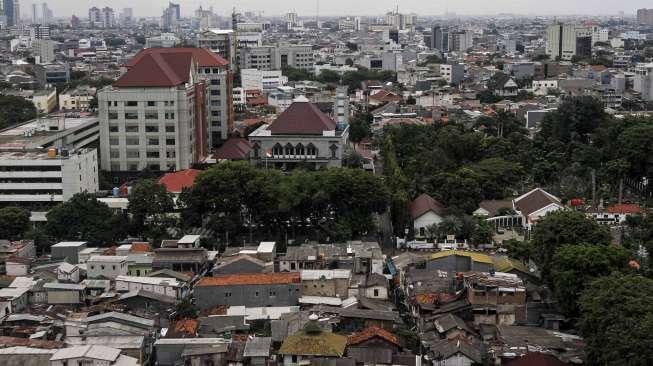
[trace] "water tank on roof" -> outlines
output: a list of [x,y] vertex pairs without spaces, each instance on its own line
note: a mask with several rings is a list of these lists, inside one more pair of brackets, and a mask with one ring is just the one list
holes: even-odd
[[119,197],[120,189],[118,187],[115,187],[112,189],[112,193],[113,197]]
[[48,151],[48,156],[49,158],[53,158],[57,156],[57,149],[55,148],[49,148]]

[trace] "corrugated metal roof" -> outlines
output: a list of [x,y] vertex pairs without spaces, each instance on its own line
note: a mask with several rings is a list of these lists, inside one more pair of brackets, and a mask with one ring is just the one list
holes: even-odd
[[270,355],[271,337],[255,337],[247,340],[244,350],[243,355],[245,357],[267,357]]
[[490,264],[494,263],[489,255],[482,253],[465,251],[451,250],[443,251],[435,253],[431,255],[431,259],[438,259],[447,257],[452,256],[463,256],[468,257],[477,262]]
[[351,271],[343,269],[336,269],[332,270],[300,270],[300,277],[302,281],[307,280],[318,280],[322,279],[326,280],[337,279],[346,279],[351,277]]
[[110,361],[112,362],[116,360],[120,354],[120,350],[114,348],[98,345],[87,345],[85,346],[80,346],[60,349],[52,356],[51,361],[62,360],[86,357],[99,360]]

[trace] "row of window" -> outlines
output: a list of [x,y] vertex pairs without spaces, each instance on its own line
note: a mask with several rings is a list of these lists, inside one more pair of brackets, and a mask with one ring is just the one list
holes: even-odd
[[[126,133],[136,133],[140,132],[140,127],[137,125],[125,125],[124,129]],[[145,133],[156,133],[160,130],[158,125],[145,125]],[[109,125],[109,132],[114,133],[118,133],[120,130],[119,125]],[[175,125],[165,125],[165,133],[175,133]]]
[[[140,137],[125,137],[125,145],[140,145]],[[146,140],[148,146],[158,146],[160,143],[160,139],[155,137],[147,137]],[[109,144],[113,146],[121,145],[120,144],[119,138],[115,137],[111,137],[109,140]],[[176,143],[176,139],[172,138],[165,138],[165,144],[173,147]]]
[[[124,112],[123,116],[125,120],[139,120],[139,112]],[[144,119],[149,120],[158,120],[160,117],[158,112],[144,112]],[[108,112],[108,120],[117,120],[119,117],[119,112]],[[164,119],[169,120],[175,119],[175,112],[164,112]]]
[[[140,102],[141,103],[145,103],[144,105],[148,106],[149,107],[155,107],[159,105],[159,103],[163,103],[164,106],[173,106],[175,105],[175,101],[162,101],[164,102],[156,101],[148,101],[144,102],[134,101],[124,101],[122,106],[129,107],[138,107]],[[108,101],[107,103],[108,107],[117,107],[119,102],[117,101]]]
[[[131,159],[140,158],[140,151],[136,150],[126,150],[126,158]],[[160,151],[146,151],[146,158],[160,158]],[[110,150],[110,157],[113,159],[120,159],[121,155],[119,150]],[[176,151],[166,151],[165,154],[167,159],[172,159],[176,158]]]
[[[161,164],[151,163],[146,165],[147,169],[154,171],[161,171]],[[139,164],[135,163],[127,164],[127,171],[138,171],[143,169],[139,169]],[[175,162],[166,162],[166,170],[171,171],[176,170],[176,166]],[[111,171],[121,171],[120,164],[111,164]]]
[[[269,290],[268,295],[272,297],[276,296],[277,294],[278,293],[274,290]],[[224,295],[226,297],[232,297],[234,293],[230,292],[225,292]],[[261,292],[257,291],[254,294],[255,297],[259,297]],[[292,293],[292,289],[288,289],[288,293]],[[299,288],[298,288],[294,290],[297,292],[299,292]]]

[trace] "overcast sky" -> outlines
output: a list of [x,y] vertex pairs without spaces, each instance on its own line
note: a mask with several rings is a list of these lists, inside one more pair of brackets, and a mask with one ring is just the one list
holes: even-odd
[[[653,7],[653,0],[399,0],[400,12],[413,12],[423,15],[439,15],[444,13],[447,9],[460,15],[511,13],[531,15],[600,14],[617,14],[620,10],[628,14],[634,14],[636,8]],[[215,11],[220,15],[230,14],[234,4],[241,11],[251,10],[256,11],[263,11],[265,15],[279,15],[294,10],[301,16],[315,16],[317,0],[221,0],[213,1],[191,0],[177,0],[181,5],[182,16],[189,16],[201,5],[205,7],[213,6]],[[123,7],[132,7],[136,16],[158,16],[169,1],[163,0],[51,0],[46,1],[57,16],[86,15],[90,6],[102,7],[107,6],[113,7],[117,15]],[[395,6],[398,0],[320,0],[320,15],[375,15],[382,14]],[[22,16],[31,16],[31,3],[40,3],[44,0],[31,1],[21,0]]]

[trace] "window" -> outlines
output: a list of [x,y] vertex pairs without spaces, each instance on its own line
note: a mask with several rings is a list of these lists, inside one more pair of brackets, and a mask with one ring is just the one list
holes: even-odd
[[101,270],[104,270],[105,268],[105,266],[103,265],[101,265]]
[[272,290],[269,291],[269,296],[276,296],[276,291]]
[[173,112],[166,112],[165,115],[165,119],[175,119],[175,113]]
[[165,101],[164,104],[164,106],[174,106],[174,101]]
[[136,112],[125,112],[124,117],[127,120],[133,120],[138,119],[138,113]]
[[210,83],[212,84],[210,85],[220,85],[221,83],[222,82],[218,79],[212,79]]
[[294,148],[289,142],[285,147],[285,155],[294,155]]
[[116,159],[120,158],[120,154],[119,150],[111,150],[110,153],[110,158],[115,159]]
[[211,90],[210,93],[212,96],[219,96],[221,95],[221,91],[219,90]]
[[214,74],[219,74],[220,72],[221,71],[217,68],[213,68],[212,71]]
[[132,107],[136,107],[138,106],[138,102],[136,101],[126,101],[125,104],[125,106]]
[[158,112],[145,112],[145,119],[148,120],[155,120],[159,118],[158,116]]
[[230,292],[225,292],[225,297],[231,297],[232,295],[232,293]]
[[174,133],[175,131],[175,126],[173,125],[166,125],[165,128],[165,132],[168,133]]
[[117,138],[110,138],[109,143],[111,145],[116,146],[114,145],[119,145],[119,139]]
[[176,158],[176,152],[174,151],[167,151],[166,154],[166,158],[172,159]]
[[259,295],[259,291],[256,291],[255,293],[255,297],[258,297]]
[[211,111],[211,115],[214,117],[221,117],[221,111]]
[[283,150],[282,146],[278,143],[273,147],[273,154],[274,156],[283,155]]
[[126,145],[139,145],[140,143],[139,138],[137,137],[127,137],[126,140]]
[[116,269],[116,266],[114,265],[113,264],[112,268],[115,272]]
[[140,152],[137,150],[127,150],[126,154],[127,158],[139,158],[140,156]]
[[295,151],[296,155],[305,155],[305,151],[304,146],[300,143],[296,146]]
[[158,164],[151,164],[147,167],[151,170],[154,171],[160,171],[160,165]]
[[129,164],[128,166],[128,170],[133,171],[137,171],[138,169],[138,164]]
[[148,101],[147,104],[148,107],[155,107],[157,103],[156,101]]
[[331,157],[332,159],[336,159],[337,158],[337,154],[338,148],[336,145],[331,145],[330,149],[331,151]]
[[307,155],[312,156],[316,156],[317,154],[317,150],[315,146],[311,143],[309,143],[309,144],[307,147]]
[[159,132],[159,127],[155,125],[146,125],[145,128],[145,132],[150,133],[154,133]]
[[108,115],[108,119],[110,120],[114,120],[118,119],[118,113],[116,112],[109,112]]
[[158,151],[147,151],[146,155],[148,159],[149,158],[159,158],[160,155]]
[[117,126],[111,125],[113,126],[109,126],[109,132],[114,133],[119,132],[119,127]]
[[125,132],[130,133],[138,133],[139,131],[139,126],[137,125],[127,125],[129,126],[125,126]]
[[378,289],[374,289],[374,293],[373,291],[374,295],[372,296],[377,297],[379,296],[379,291]]
[[157,138],[148,138],[148,143],[146,144],[153,146],[158,146],[159,144],[159,139]]
[[167,138],[166,141],[166,145],[174,145],[176,144],[176,140],[173,138]]
[[89,267],[93,270],[96,268],[94,267],[96,266],[92,265]]

